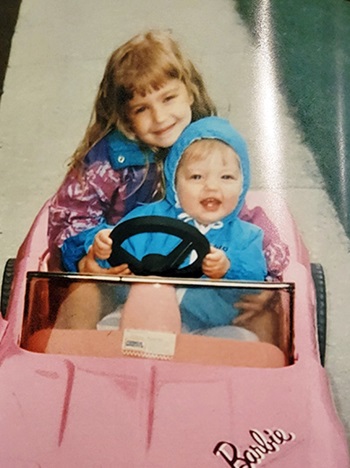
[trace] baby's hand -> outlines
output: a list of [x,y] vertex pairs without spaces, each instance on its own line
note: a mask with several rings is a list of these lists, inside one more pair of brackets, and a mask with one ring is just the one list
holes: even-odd
[[96,234],[94,241],[91,248],[94,257],[100,259],[105,260],[109,258],[112,252],[112,240],[109,236],[111,232],[111,229],[103,229]]
[[230,261],[222,250],[211,246],[210,251],[205,257],[202,263],[202,269],[204,274],[210,278],[214,279],[218,279],[223,277],[226,273],[230,267]]
[[116,275],[120,276],[121,275],[130,275],[132,274],[127,264],[124,264],[109,268],[104,268],[99,265],[93,252],[91,247],[88,252],[86,256],[81,259],[78,264],[78,271],[82,273],[107,274]]

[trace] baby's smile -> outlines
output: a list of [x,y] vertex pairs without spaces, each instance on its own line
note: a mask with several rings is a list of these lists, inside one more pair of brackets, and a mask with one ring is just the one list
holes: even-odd
[[207,211],[216,211],[219,207],[221,205],[221,201],[219,199],[210,197],[212,198],[207,198],[203,199],[200,203]]

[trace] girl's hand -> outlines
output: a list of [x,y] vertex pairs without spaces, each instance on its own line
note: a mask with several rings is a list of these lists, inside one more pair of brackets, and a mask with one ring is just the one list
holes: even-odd
[[220,249],[214,248],[216,247],[211,246],[210,251],[205,257],[202,263],[202,269],[204,274],[210,278],[214,279],[218,279],[223,277],[226,273],[230,267],[230,262],[224,252]]
[[257,294],[248,294],[241,296],[239,302],[235,303],[233,306],[240,310],[240,315],[234,320],[234,324],[238,326],[238,325],[243,326],[246,322],[251,320],[254,316],[259,314],[266,310],[271,310],[277,294],[273,291],[264,290]]
[[257,294],[248,294],[241,297],[239,302],[235,303],[234,306],[239,309],[241,313],[238,316],[231,324],[245,328],[255,333],[259,337],[260,341],[263,341],[278,345],[279,341],[279,332],[278,317],[275,315],[279,313],[280,301],[278,292],[264,290]]
[[82,258],[78,264],[78,268],[79,272],[84,273],[106,274],[117,275],[130,275],[132,274],[127,264],[117,265],[119,266],[108,268],[110,269],[103,268],[98,264],[92,248],[90,248],[86,256]]
[[96,234],[91,249],[93,251],[94,257],[100,259],[105,260],[109,258],[112,252],[112,240],[109,236],[111,232],[111,229],[103,229]]

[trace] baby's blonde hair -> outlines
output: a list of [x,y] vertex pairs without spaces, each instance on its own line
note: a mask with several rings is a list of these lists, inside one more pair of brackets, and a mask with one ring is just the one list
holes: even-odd
[[190,60],[182,53],[177,43],[167,31],[151,31],[137,35],[113,52],[107,63],[103,78],[100,84],[90,121],[83,140],[71,158],[70,168],[83,169],[83,160],[89,150],[112,129],[116,128],[130,138],[135,139],[128,118],[128,103],[136,93],[143,95],[153,90],[157,90],[165,84],[168,79],[179,79],[184,83],[189,93],[193,97],[192,112],[192,121],[211,115],[216,115],[216,109],[207,92],[201,75]]
[[236,159],[239,169],[240,167],[240,160],[237,154],[233,148],[222,140],[216,139],[202,138],[204,139],[197,140],[192,143],[186,148],[181,157],[178,165],[177,170],[182,166],[190,162],[201,160],[205,159],[211,155],[214,148],[215,149],[220,148],[224,163],[226,162],[225,155],[229,153],[234,155]]

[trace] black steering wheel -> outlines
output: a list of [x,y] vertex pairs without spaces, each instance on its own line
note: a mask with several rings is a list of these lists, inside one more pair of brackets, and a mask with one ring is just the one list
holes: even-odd
[[[210,250],[210,245],[207,239],[194,227],[176,219],[160,216],[145,216],[131,219],[121,223],[114,228],[110,235],[113,241],[112,249],[112,253],[108,260],[111,266],[116,266],[124,263],[128,263],[130,269],[134,274],[141,275],[152,275],[174,277],[199,277],[203,274],[201,265],[204,258]],[[165,255],[154,253],[146,255],[140,260],[125,250],[121,245],[125,240],[137,234],[146,232],[159,232],[169,234],[179,238],[180,242],[169,254]],[[179,267],[194,249],[197,253],[197,257],[194,262],[187,266]]]

